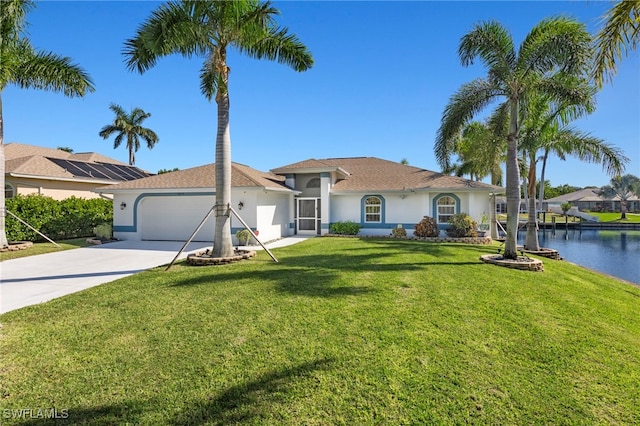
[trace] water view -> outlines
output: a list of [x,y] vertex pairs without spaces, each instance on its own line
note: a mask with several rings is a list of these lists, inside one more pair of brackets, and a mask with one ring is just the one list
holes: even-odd
[[[551,230],[539,231],[539,240],[541,247],[556,249],[565,260],[635,283],[640,284],[640,231],[634,230],[627,231],[611,230],[563,230],[557,229],[554,234]],[[518,243],[523,245],[525,233],[521,231],[518,236]]]

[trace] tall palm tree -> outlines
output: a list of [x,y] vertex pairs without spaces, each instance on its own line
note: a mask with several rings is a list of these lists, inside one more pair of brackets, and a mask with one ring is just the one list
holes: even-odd
[[612,199],[616,197],[620,198],[621,208],[621,219],[626,219],[627,201],[634,195],[640,194],[640,179],[634,175],[626,174],[626,175],[614,177],[610,181],[610,185],[604,186],[596,193],[606,199]]
[[159,58],[177,53],[189,58],[195,55],[203,57],[204,61],[200,76],[200,89],[208,100],[215,99],[218,106],[218,118],[215,161],[216,203],[216,216],[213,257],[225,257],[233,254],[229,212],[231,185],[231,166],[229,118],[229,81],[230,69],[227,63],[227,51],[232,48],[252,58],[273,60],[289,66],[298,71],[304,71],[313,66],[313,60],[311,54],[295,35],[289,33],[287,28],[277,26],[274,17],[280,13],[268,1],[261,3],[256,0],[231,1],[223,0],[194,1],[186,0],[181,2],[172,1],[160,6],[138,30],[136,36],[126,42],[124,51],[129,69],[142,73],[154,66]]
[[[521,147],[528,160],[527,186],[528,210],[527,232],[524,247],[529,250],[536,251],[540,250],[537,230],[536,199],[537,165],[539,161],[543,160],[541,182],[544,182],[544,173],[548,154],[552,151],[559,153],[561,157],[572,155],[585,162],[602,163],[604,170],[611,175],[618,175],[623,172],[628,160],[619,149],[607,144],[602,140],[566,126],[569,122],[585,114],[592,112],[595,108],[593,97],[595,90],[584,83],[575,88],[576,91],[582,91],[584,95],[582,104],[565,104],[555,105],[549,102],[547,98],[533,95],[528,100],[526,117],[522,122]],[[537,157],[540,150],[544,151],[544,157]]]
[[449,154],[455,141],[455,137],[465,124],[493,101],[500,99],[505,100],[509,111],[509,129],[507,139],[506,179],[507,215],[507,235],[505,245],[504,258],[517,259],[517,231],[520,196],[519,188],[520,174],[518,168],[518,141],[520,133],[520,105],[531,93],[542,93],[554,100],[570,100],[578,96],[571,88],[575,80],[582,78],[587,69],[589,54],[590,36],[583,24],[568,18],[560,17],[543,20],[532,29],[517,50],[510,34],[502,25],[494,21],[480,23],[470,32],[462,37],[459,48],[459,55],[463,66],[470,66],[477,57],[483,62],[488,71],[486,78],[479,78],[463,85],[450,99],[445,109],[436,138],[435,149],[436,158],[444,170],[449,166]]
[[604,23],[595,40],[594,79],[597,85],[601,88],[605,81],[610,81],[617,70],[617,60],[621,59],[623,55],[627,55],[630,50],[635,50],[640,42],[640,0],[621,0],[612,6],[607,12],[603,18]]
[[139,108],[134,108],[128,115],[118,104],[111,104],[109,108],[115,113],[113,124],[107,125],[100,130],[99,134],[103,139],[107,139],[116,132],[117,134],[114,143],[114,149],[118,148],[126,136],[126,145],[129,152],[129,165],[135,165],[135,153],[140,147],[140,138],[144,139],[149,149],[152,149],[159,139],[156,133],[150,129],[142,126],[142,123],[152,115]]
[[35,4],[30,0],[1,0],[0,5],[0,185],[2,189],[0,196],[0,247],[6,247],[8,243],[5,231],[5,219],[6,213],[4,189],[5,182],[4,125],[2,113],[2,92],[10,83],[22,88],[32,88],[60,92],[69,97],[82,96],[95,90],[93,84],[87,73],[78,66],[72,63],[70,58],[62,57],[50,52],[38,51],[32,47],[29,40],[23,36],[26,25],[26,16]]

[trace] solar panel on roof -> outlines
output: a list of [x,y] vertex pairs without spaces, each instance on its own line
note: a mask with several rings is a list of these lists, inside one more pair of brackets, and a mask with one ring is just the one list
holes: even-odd
[[92,177],[88,173],[77,167],[67,160],[47,157],[47,159],[64,169],[70,173],[75,177]]
[[104,174],[93,168],[91,164],[84,162],[71,160],[67,160],[68,162],[77,167],[87,174],[91,177],[102,179],[110,179],[110,177]]

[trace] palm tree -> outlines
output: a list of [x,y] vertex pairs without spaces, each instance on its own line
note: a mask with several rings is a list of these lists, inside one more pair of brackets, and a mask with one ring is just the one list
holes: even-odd
[[517,236],[518,214],[520,201],[518,159],[518,142],[520,131],[520,104],[532,93],[541,93],[553,100],[579,101],[578,94],[571,89],[586,71],[590,50],[590,36],[583,24],[568,18],[559,17],[543,20],[531,30],[517,51],[510,34],[502,25],[494,21],[479,24],[470,32],[462,37],[459,48],[459,55],[463,66],[471,65],[478,57],[488,69],[486,78],[479,78],[463,85],[450,99],[444,111],[436,139],[435,150],[436,157],[442,168],[447,169],[449,165],[449,156],[457,134],[474,116],[495,100],[504,99],[509,112],[509,129],[507,139],[506,179],[507,215],[507,235],[505,245],[504,258],[517,259]]
[[453,173],[460,177],[469,173],[471,180],[481,180],[490,175],[492,185],[501,185],[502,179],[502,171],[501,166],[506,149],[505,140],[499,129],[494,129],[491,119],[484,123],[475,121],[468,124],[464,127],[454,146],[454,152],[458,157],[459,163],[451,165],[449,170],[445,170],[445,173]]
[[614,177],[610,181],[610,185],[604,186],[596,193],[606,199],[612,199],[619,196],[621,207],[621,219],[626,219],[626,209],[628,200],[634,195],[640,194],[640,179],[634,175],[626,174],[627,175]]
[[114,143],[114,149],[118,148],[126,136],[126,145],[129,152],[129,165],[135,165],[135,153],[140,147],[140,138],[145,140],[148,148],[152,149],[159,139],[156,133],[150,129],[142,126],[143,122],[152,115],[137,107],[128,114],[118,104],[111,104],[109,108],[115,113],[113,124],[107,125],[100,130],[99,135],[104,139],[108,139],[112,134],[117,133]]
[[[78,66],[72,63],[70,58],[62,57],[50,52],[38,51],[32,47],[29,40],[23,36],[26,25],[26,16],[35,4],[30,0],[1,0],[0,5],[0,186],[4,189],[5,184],[4,125],[2,113],[2,101],[1,96],[4,88],[10,84],[14,84],[21,88],[31,88],[60,92],[69,97],[82,96],[95,90],[93,84],[87,73]],[[5,218],[6,212],[4,190],[0,196],[0,247],[6,247],[8,243],[5,231]]]
[[640,0],[622,0],[613,5],[603,18],[604,25],[598,34],[595,40],[594,77],[596,83],[600,88],[606,81],[610,82],[617,69],[616,61],[627,55],[630,50],[635,50],[640,40]]
[[[567,123],[594,110],[593,96],[596,92],[591,86],[581,85],[574,89],[583,92],[584,96],[581,104],[565,104],[555,105],[551,103],[545,97],[532,96],[528,99],[526,117],[523,121],[523,125],[521,137],[521,147],[528,159],[527,187],[528,205],[528,215],[526,239],[524,245],[526,249],[534,251],[540,250],[537,231],[536,199],[537,165],[539,159],[543,161],[541,181],[544,182],[544,173],[546,166],[546,159],[551,151],[557,152],[563,159],[566,155],[573,155],[582,161],[602,163],[604,170],[609,174],[614,176],[622,173],[628,160],[618,148],[608,145],[602,140],[568,127]],[[544,151],[543,157],[537,157],[540,150]]]
[[160,6],[138,30],[136,36],[126,42],[124,51],[129,69],[142,73],[154,66],[160,57],[178,53],[189,58],[195,55],[204,57],[204,63],[200,76],[200,89],[208,100],[215,99],[218,106],[218,118],[215,161],[216,218],[213,253],[214,257],[226,257],[233,254],[229,212],[231,185],[231,166],[229,118],[229,81],[230,69],[227,63],[227,51],[232,48],[252,58],[273,60],[289,66],[298,71],[304,71],[313,66],[313,59],[307,48],[287,28],[276,26],[275,17],[280,12],[268,2],[261,3],[257,0],[230,1],[224,0],[193,1],[185,0],[181,2],[172,1]]

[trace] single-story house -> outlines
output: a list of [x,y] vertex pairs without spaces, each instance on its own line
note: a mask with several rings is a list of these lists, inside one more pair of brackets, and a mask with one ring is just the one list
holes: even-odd
[[37,194],[48,196],[58,200],[75,196],[81,198],[93,198],[100,197],[98,193],[91,191],[95,188],[150,176],[146,171],[94,152],[82,153],[70,153],[62,150],[17,143],[9,143],[4,146],[5,160],[5,198],[11,198],[18,194],[22,195]]
[[[321,235],[329,232],[330,224],[341,221],[352,221],[361,225],[363,235],[389,235],[394,227],[404,227],[411,236],[415,224],[425,216],[434,217],[443,230],[452,214],[466,212],[478,222],[483,214],[489,216],[491,211],[490,194],[503,188],[377,158],[376,157],[311,159],[262,172],[238,163],[232,163],[231,201],[234,208],[248,225],[259,232],[260,240],[268,241],[296,234]],[[136,180],[93,190],[114,195],[114,236],[119,239],[148,240],[187,240],[215,203],[215,165],[211,164]],[[212,214],[194,239],[201,241],[213,241],[214,219]],[[232,216],[232,234],[242,228],[241,222]]]
[[[548,210],[552,206],[559,206],[563,203],[569,203],[581,211],[604,212],[621,212],[620,197],[617,196],[612,199],[605,199],[598,194],[599,188],[590,187],[592,188],[586,188],[546,200],[544,201],[543,206]],[[640,212],[640,197],[633,195],[627,201],[627,212]]]

